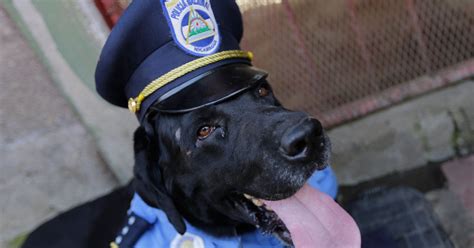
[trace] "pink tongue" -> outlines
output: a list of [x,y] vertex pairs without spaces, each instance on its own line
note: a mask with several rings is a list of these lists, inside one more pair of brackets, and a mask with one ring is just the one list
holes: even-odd
[[315,247],[316,244],[319,247],[360,247],[360,233],[358,228],[351,216],[346,212],[330,197],[306,184],[303,188],[298,191],[294,196],[280,201],[264,201],[267,206],[274,210],[287,227],[291,234],[293,242],[296,247]]

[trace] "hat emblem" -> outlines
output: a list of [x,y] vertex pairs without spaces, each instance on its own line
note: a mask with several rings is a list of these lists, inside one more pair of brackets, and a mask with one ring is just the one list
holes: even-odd
[[215,18],[209,0],[162,0],[162,5],[174,40],[177,45],[186,52],[198,56],[204,56],[212,54],[218,50],[220,41],[219,32]]

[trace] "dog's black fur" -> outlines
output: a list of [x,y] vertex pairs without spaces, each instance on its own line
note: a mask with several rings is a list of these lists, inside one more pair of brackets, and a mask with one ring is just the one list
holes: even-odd
[[[242,196],[245,193],[261,199],[274,200],[287,198],[300,189],[315,170],[326,166],[329,150],[329,142],[323,132],[319,122],[303,113],[290,111],[282,107],[272,93],[269,84],[263,81],[251,89],[224,102],[182,114],[155,113],[148,116],[144,126],[137,129],[135,133],[135,146],[134,189],[149,205],[162,209],[178,232],[185,233],[184,219],[196,226],[216,235],[234,234],[252,230],[258,222]],[[199,128],[207,125],[212,131],[206,138],[198,137]],[[30,237],[27,244],[34,244]]]
[[31,232],[22,247],[25,248],[57,248],[66,247],[71,248],[98,247],[109,247],[110,242],[115,238],[126,218],[126,212],[133,194],[133,188],[131,183],[126,186],[121,187],[106,195],[92,201],[83,204],[61,214],[41,225]]
[[[135,139],[135,149],[136,157],[135,174],[137,191],[147,203],[163,210],[179,233],[184,233],[185,227],[183,217],[194,225],[216,235],[231,234],[240,229],[247,230],[249,224],[255,224],[255,220],[241,209],[238,198],[244,193],[258,198],[272,200],[281,199],[291,196],[301,187],[318,166],[324,166],[327,158],[327,140],[322,132],[319,122],[309,119],[307,115],[301,112],[295,112],[284,109],[273,95],[268,84],[264,82],[232,100],[183,114],[158,114],[150,118],[149,134],[143,129],[136,130]],[[288,157],[289,155],[281,151],[285,139],[292,139],[293,132],[306,132],[308,136],[304,145],[308,150],[306,155]],[[200,139],[197,134],[201,126],[209,126],[213,131],[206,139]],[[267,94],[262,96],[262,88]]]

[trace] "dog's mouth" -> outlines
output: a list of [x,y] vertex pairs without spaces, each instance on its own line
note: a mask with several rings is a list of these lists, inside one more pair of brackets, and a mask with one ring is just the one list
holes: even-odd
[[290,232],[282,220],[274,210],[267,204],[265,202],[285,201],[285,199],[290,199],[300,190],[305,186],[303,184],[291,192],[285,192],[275,193],[268,197],[260,198],[244,193],[237,193],[233,194],[233,201],[236,205],[245,215],[245,219],[259,229],[265,234],[270,235],[274,235],[289,247],[293,246]]
[[287,228],[284,223],[279,217],[275,211],[274,211],[262,200],[247,194],[243,194],[243,199],[240,200],[244,206],[246,214],[251,218],[255,226],[261,230],[265,234],[274,235],[278,238],[283,242],[289,246],[293,246],[291,237],[290,232]]
[[258,197],[245,193],[234,194],[234,200],[242,211],[246,214],[250,222],[265,234],[274,235],[289,247],[293,247],[293,242],[291,236],[290,231],[282,220],[279,215],[282,214],[275,211],[269,206],[276,202],[290,205],[293,204],[298,204],[295,195],[302,194],[304,187],[309,187],[306,182],[316,170],[321,170],[327,167],[327,161],[325,158],[324,161],[314,162],[301,176],[301,181],[296,184],[296,186],[290,187],[294,190],[287,190],[283,192],[275,192],[270,195]]
[[[288,221],[291,223],[305,218],[301,217],[306,215],[300,211],[292,211],[299,208],[297,207],[309,198],[319,197],[317,191],[307,184],[304,184],[298,191],[289,197],[279,200],[263,200],[247,194],[243,194],[240,198],[240,205],[246,215],[250,218],[250,222],[264,233],[264,234],[276,236],[279,240],[285,244],[285,247],[294,247],[292,235],[295,231],[297,236],[301,231],[291,225],[287,226],[283,220]],[[318,204],[305,204],[305,211],[314,212],[318,211]]]
[[235,193],[232,197],[232,201],[237,209],[239,209],[242,214],[241,218],[245,219],[247,223],[251,224],[262,231],[265,235],[274,235],[287,245],[292,247],[292,242],[289,230],[287,228],[284,223],[279,217],[276,212],[264,203],[264,200],[257,198],[247,194],[239,194]]
[[282,204],[289,207],[300,204],[297,197],[312,195],[304,188],[308,188],[307,180],[317,171],[325,169],[328,165],[330,153],[330,143],[326,134],[321,144],[322,148],[319,152],[320,155],[312,161],[298,167],[300,169],[286,172],[294,176],[290,181],[283,180],[281,183],[288,186],[281,188],[281,184],[279,186],[280,190],[275,192],[269,193],[267,188],[266,193],[259,192],[255,193],[255,190],[251,190],[253,193],[243,191],[232,194],[232,201],[235,207],[239,209],[243,216],[240,216],[248,222],[258,228],[263,233],[269,235],[274,235],[288,247],[294,247],[290,230],[282,219],[288,220],[288,217],[292,218],[293,213],[288,214],[286,211],[281,211],[278,206],[275,211],[271,206]]

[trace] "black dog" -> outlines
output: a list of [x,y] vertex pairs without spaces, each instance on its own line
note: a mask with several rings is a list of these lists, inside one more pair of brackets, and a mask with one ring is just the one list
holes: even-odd
[[[135,133],[135,145],[134,190],[150,205],[163,210],[179,233],[185,233],[184,218],[192,224],[214,235],[223,235],[248,232],[258,226],[266,232],[275,234],[287,243],[291,243],[289,233],[275,213],[265,208],[259,199],[276,200],[287,198],[299,190],[316,169],[323,169],[327,163],[330,147],[329,141],[322,128],[320,122],[304,113],[290,111],[282,107],[266,81],[262,80],[253,87],[234,97],[218,104],[209,106],[183,114],[172,114],[156,113],[149,116],[146,127],[140,127]],[[74,229],[74,233],[69,233],[70,247],[80,247],[83,243],[90,247],[103,246],[113,239],[109,234],[119,229],[117,225],[109,225],[106,238],[96,235],[85,235],[84,232],[104,232],[104,223],[109,222],[111,218],[111,213],[118,209],[123,212],[116,213],[114,220],[122,218],[131,193],[115,193],[115,197],[108,196],[100,200],[78,208],[72,215],[84,222],[87,218],[85,209],[98,208],[95,212],[106,213],[102,216],[96,215],[82,228]],[[55,220],[56,227],[46,224],[34,231],[23,247],[40,247],[41,240],[52,238],[52,230],[60,229],[63,231],[76,225],[70,213],[59,217],[63,222]],[[103,202],[116,201],[118,197],[124,204],[112,208]],[[50,240],[47,247],[54,247],[54,243]]]
[[329,142],[322,129],[320,122],[301,112],[293,112],[283,108],[273,94],[269,84],[264,80],[248,91],[230,100],[183,114],[157,114],[149,118],[151,132],[147,134],[143,128],[137,130],[135,136],[135,149],[136,157],[135,174],[137,191],[148,204],[163,210],[178,232],[185,233],[183,217],[195,226],[215,235],[223,235],[246,231],[258,225],[268,232],[275,232],[284,239],[283,229],[277,218],[268,218],[269,211],[256,205],[244,196],[268,200],[277,200],[286,198],[296,193],[316,169],[322,169],[326,165],[329,152]]

